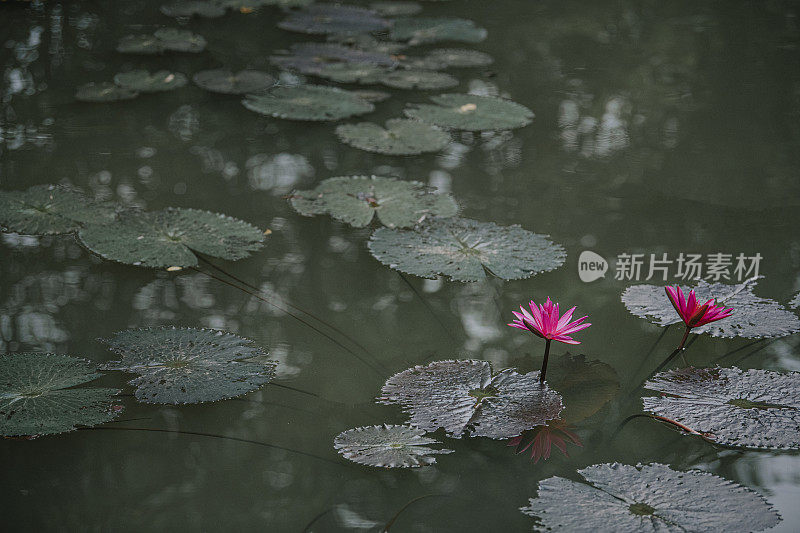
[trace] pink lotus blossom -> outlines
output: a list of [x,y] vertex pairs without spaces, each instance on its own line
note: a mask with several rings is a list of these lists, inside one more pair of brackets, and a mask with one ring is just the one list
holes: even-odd
[[529,331],[536,335],[549,341],[553,340],[568,344],[581,344],[573,338],[569,335],[589,327],[591,323],[583,323],[587,315],[571,322],[572,316],[576,306],[565,312],[563,316],[559,317],[559,304],[553,304],[549,297],[543,305],[537,305],[532,299],[529,304],[530,313],[520,306],[521,312],[513,312],[516,318],[509,326]]
[[688,299],[685,298],[683,293],[679,285],[674,287],[665,287],[666,292],[673,306],[685,324],[688,329],[702,326],[711,322],[723,319],[731,316],[733,309],[725,307],[721,305],[716,305],[715,299],[710,299],[701,306],[698,302],[694,290],[690,290]]

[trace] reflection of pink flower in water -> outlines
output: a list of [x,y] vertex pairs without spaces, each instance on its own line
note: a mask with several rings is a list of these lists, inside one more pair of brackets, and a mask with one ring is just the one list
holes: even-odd
[[682,350],[691,329],[697,327],[731,316],[733,309],[725,307],[721,305],[717,305],[715,299],[710,299],[702,305],[697,301],[694,289],[690,290],[688,299],[684,297],[682,290],[679,286],[665,288],[667,295],[676,311],[686,326],[686,330],[678,350]]
[[550,456],[553,444],[568,458],[567,445],[568,441],[577,446],[582,446],[580,439],[572,430],[574,428],[562,420],[553,420],[544,425],[538,426],[531,430],[509,440],[508,446],[515,446],[518,454],[525,453],[530,447],[531,451],[531,457],[536,464],[541,459],[547,460]]

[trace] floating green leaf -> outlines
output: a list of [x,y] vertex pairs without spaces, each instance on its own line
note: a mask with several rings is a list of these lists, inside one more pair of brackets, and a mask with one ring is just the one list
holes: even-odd
[[159,268],[197,266],[197,259],[193,251],[215,257],[231,260],[238,260],[246,257],[263,246],[264,235],[259,229],[243,221],[222,215],[194,209],[168,208],[157,212],[122,212],[113,223],[102,225],[89,225],[81,229],[78,235],[82,244],[91,251],[106,259],[132,265]]
[[383,85],[399,89],[418,89],[427,90],[451,88],[459,84],[458,79],[448,74],[429,70],[399,69],[388,73],[380,80]]
[[171,17],[189,17],[196,16],[206,18],[215,18],[223,16],[227,11],[219,3],[212,0],[176,0],[160,6],[160,11],[164,14]]
[[336,436],[334,440],[334,446],[344,458],[357,463],[370,466],[392,468],[404,468],[425,466],[437,462],[433,455],[453,453],[448,449],[435,449],[428,446],[440,442],[424,436],[425,432],[418,429],[406,426],[385,424],[381,426],[360,427],[348,430]]
[[227,94],[242,94],[259,92],[268,88],[275,84],[275,79],[267,73],[255,70],[242,70],[236,73],[223,69],[215,69],[211,70],[207,70],[196,73],[192,78],[195,84],[204,89],[213,92]]
[[376,1],[369,4],[370,9],[385,17],[393,17],[414,15],[422,11],[422,7],[419,3],[411,1]]
[[695,470],[677,471],[659,463],[633,466],[616,463],[591,465],[578,471],[587,483],[556,477],[552,477],[539,482],[537,499],[530,499],[529,505],[520,509],[525,514],[537,518],[536,531],[649,532],[702,532],[720,531],[742,533],[761,531],[777,524],[781,518],[759,494],[745,487],[709,473]]
[[114,205],[94,202],[79,191],[65,187],[50,185],[37,185],[23,191],[0,192],[0,225],[8,231],[30,235],[46,235],[70,233],[79,229],[83,224],[92,223],[99,224],[113,220],[115,213]]
[[464,94],[444,94],[430,98],[437,105],[423,104],[415,104],[405,110],[407,116],[447,128],[475,131],[502,130],[519,128],[525,126],[531,122],[534,116],[533,112],[523,105],[507,100],[495,97]]
[[283,68],[291,69],[306,74],[319,74],[331,67],[380,67],[393,68],[397,64],[396,60],[386,53],[371,51],[367,51],[339,44],[325,43],[298,43],[291,46],[289,50],[281,54],[270,56],[270,62]]
[[462,218],[445,218],[433,217],[413,230],[401,230],[381,228],[374,232],[368,244],[372,255],[385,265],[403,272],[432,279],[439,275],[444,275],[456,281],[478,281],[484,279],[487,271],[497,277],[506,280],[526,278],[538,273],[555,269],[564,263],[565,253],[561,246],[552,242],[547,236],[533,233],[523,229],[518,225],[504,226]]
[[426,366],[419,365],[392,376],[383,387],[377,402],[387,404],[399,404],[411,415],[410,424],[424,431],[434,431],[441,427],[454,438],[466,436],[500,439],[516,436],[527,430],[557,418],[562,409],[561,396],[539,382],[539,371],[519,375],[514,369],[505,369],[493,375],[490,363],[484,361],[468,360],[452,361],[436,361]]
[[74,430],[79,426],[88,427],[113,420],[121,410],[112,408],[113,398],[120,390],[105,388],[70,388],[100,378],[94,365],[83,359],[48,353],[19,353],[0,356],[0,436],[31,436],[63,433]]
[[411,155],[439,151],[445,148],[450,142],[450,135],[436,127],[412,120],[396,119],[390,119],[386,124],[386,129],[377,124],[366,122],[355,124],[344,124],[336,127],[336,134],[345,143],[366,151],[391,155]]
[[128,35],[121,38],[117,46],[116,50],[121,53],[149,55],[161,54],[166,50],[159,39],[152,35],[141,35]]
[[307,121],[334,121],[353,116],[368,113],[374,110],[374,105],[362,99],[350,92],[331,87],[312,85],[303,85],[291,87],[277,87],[264,94],[254,95],[248,95],[242,103],[246,108],[257,113],[278,118]]
[[576,424],[593,415],[603,407],[618,394],[620,387],[619,379],[615,370],[607,364],[597,360],[587,361],[585,355],[572,355],[567,353],[551,361],[547,374],[548,382],[552,388],[562,395],[565,407],[560,417],[568,424]]
[[658,374],[645,384],[646,388],[660,392],[663,396],[643,398],[644,409],[653,413],[679,422],[703,434],[707,439],[726,445],[754,448],[800,449],[800,372],[781,373],[754,369],[746,371],[735,368],[713,368],[699,369],[691,367],[684,369],[668,371]]
[[132,99],[138,97],[138,92],[130,89],[118,86],[112,83],[105,82],[99,83],[90,82],[78,88],[75,96],[76,100],[83,102],[97,102],[101,103],[114,102]]
[[[735,337],[754,338],[781,337],[800,331],[800,320],[796,315],[774,300],[759,297],[753,294],[753,289],[758,282],[755,278],[736,285],[731,285],[717,282],[709,283],[700,279],[694,287],[681,286],[682,290],[686,293],[693,288],[698,300],[702,302],[714,298],[718,304],[734,308],[732,316],[691,330],[695,333],[707,333],[715,337]],[[677,323],[681,320],[664,291],[663,286],[641,284],[628,287],[621,296],[622,301],[631,313],[661,326]]]
[[405,43],[394,42],[392,41],[380,40],[369,34],[361,33],[363,34],[331,34],[326,37],[327,41],[361,51],[393,55],[398,53],[408,47]]
[[295,191],[291,197],[291,203],[294,209],[303,216],[310,216],[327,213],[336,219],[356,227],[363,227],[369,224],[375,214],[387,227],[405,227],[412,226],[431,215],[452,216],[457,212],[457,205],[450,194],[438,194],[432,189],[414,181],[404,181],[391,178],[372,176],[346,176],[326,179],[313,190]]
[[389,22],[379,16],[373,11],[360,7],[336,4],[312,4],[304,10],[292,13],[285,19],[279,23],[278,27],[286,30],[310,34],[352,34],[365,33],[385,29],[389,26]]
[[394,40],[405,41],[412,45],[449,41],[467,42],[474,43],[482,41],[487,37],[487,31],[483,28],[477,27],[473,21],[459,18],[443,17],[419,17],[413,18],[409,17],[396,19],[390,31],[390,38]]
[[255,390],[272,380],[277,362],[266,360],[266,354],[249,340],[226,332],[204,329],[164,327],[147,329],[120,331],[106,341],[111,351],[120,356],[121,360],[105,364],[105,368],[139,374],[130,383],[136,387],[135,395],[138,400],[145,403],[172,404],[186,404],[215,401],[232,398]]
[[490,65],[493,61],[492,57],[485,53],[476,50],[443,48],[444,49],[437,49],[432,51],[426,56],[429,60],[443,64],[449,67],[461,68],[482,67]]
[[114,81],[120,87],[134,91],[145,92],[157,92],[171,90],[182,87],[188,82],[186,76],[180,73],[175,73],[167,71],[159,71],[152,74],[145,70],[136,70],[127,72],[115,74]]
[[203,51],[206,45],[206,41],[203,37],[186,30],[171,28],[161,28],[152,35],[129,35],[122,38],[117,47],[117,51],[123,53],[153,55],[169,51],[190,52],[195,53]]

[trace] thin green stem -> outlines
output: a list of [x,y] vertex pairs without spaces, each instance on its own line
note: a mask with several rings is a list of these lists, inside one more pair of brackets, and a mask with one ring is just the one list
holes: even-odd
[[687,326],[684,333],[683,337],[677,349],[678,351],[683,350],[685,344],[689,335],[691,328]]
[[545,349],[543,362],[541,370],[540,379],[540,383],[544,384],[548,361],[550,351],[551,343],[551,339],[546,339],[546,345]]

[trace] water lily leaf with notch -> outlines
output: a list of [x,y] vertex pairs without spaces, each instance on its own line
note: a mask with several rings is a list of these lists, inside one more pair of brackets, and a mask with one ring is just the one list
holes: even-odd
[[431,215],[452,216],[457,212],[457,205],[450,194],[437,194],[435,190],[415,181],[404,181],[393,178],[373,176],[345,176],[326,179],[313,190],[295,191],[291,197],[291,206],[304,217],[327,213],[336,219],[356,227],[363,227],[369,224],[376,214],[384,225],[391,227],[405,227],[412,226]]
[[339,44],[327,43],[298,43],[291,46],[287,53],[270,56],[270,62],[283,68],[292,69],[305,74],[319,74],[329,67],[345,65],[369,66],[394,68],[397,63],[389,54],[375,51],[366,51]]
[[620,387],[619,379],[615,370],[607,364],[598,360],[587,361],[585,355],[572,355],[568,352],[550,363],[547,374],[548,382],[552,388],[562,395],[565,406],[560,418],[569,424],[576,424],[593,415],[601,409],[618,394]]
[[539,371],[519,375],[514,369],[505,369],[493,375],[490,363],[485,361],[467,360],[437,361],[425,366],[418,365],[388,378],[377,401],[384,404],[400,404],[410,415],[410,424],[424,431],[435,431],[442,427],[451,437],[458,438],[465,436],[501,439],[516,436],[527,430],[557,418],[562,408],[561,398],[559,394],[539,382]]
[[762,531],[780,523],[780,517],[758,493],[733,482],[709,473],[695,470],[678,471],[659,463],[633,466],[618,463],[593,465],[578,471],[587,483],[556,477],[539,481],[537,498],[531,499],[528,506],[521,508],[522,513],[539,519],[534,529],[538,531],[649,532],[725,531],[733,533]]
[[471,131],[507,130],[523,127],[530,123],[534,116],[533,112],[523,105],[502,98],[455,93],[438,95],[430,99],[437,105],[425,104],[414,104],[403,112],[409,117],[431,123],[441,127]]
[[56,434],[75,430],[79,426],[88,427],[113,420],[122,409],[113,409],[114,396],[120,392],[116,388],[72,388],[91,381],[101,376],[93,364],[85,360],[73,357],[48,353],[29,353],[25,352],[0,356],[0,436],[26,436]]
[[487,66],[493,63],[493,58],[489,55],[483,52],[467,49],[443,48],[431,51],[426,57],[429,60],[443,64],[449,67],[460,68],[483,67]]
[[483,28],[476,26],[474,22],[466,19],[447,17],[407,17],[396,19],[390,31],[391,40],[407,41],[410,45],[414,45],[447,41],[452,41],[476,43],[484,40],[488,32]]
[[335,63],[321,67],[315,75],[339,83],[375,84],[384,79],[388,72],[387,68],[372,64],[346,63]]
[[77,230],[84,224],[110,222],[116,214],[115,206],[111,204],[94,202],[78,190],[52,185],[37,185],[23,191],[0,192],[0,225],[8,231],[28,235],[49,235],[70,233]]
[[[774,300],[759,297],[752,293],[758,279],[750,279],[740,284],[732,285],[717,282],[709,283],[701,279],[694,288],[697,299],[702,302],[714,297],[718,304],[733,308],[734,312],[730,317],[692,329],[692,333],[707,333],[715,337],[735,337],[754,338],[781,337],[800,331],[800,319],[793,313]],[[657,325],[664,326],[682,322],[665,293],[663,286],[641,284],[628,287],[622,294],[621,298],[627,309],[636,316],[647,319]],[[682,290],[686,293],[693,287],[682,286]]]
[[555,269],[563,264],[566,256],[563,247],[554,243],[546,236],[530,232],[517,225],[504,226],[462,218],[446,218],[432,217],[413,230],[378,229],[371,236],[368,245],[373,257],[393,269],[418,276],[433,279],[440,275],[444,275],[455,281],[479,281],[485,279],[486,271],[503,280],[524,279],[538,273]]
[[388,73],[380,80],[382,84],[393,88],[402,89],[416,89],[427,90],[451,88],[459,84],[459,80],[448,74],[430,70],[412,69],[399,69]]
[[102,225],[88,225],[79,231],[79,240],[85,247],[103,258],[131,265],[156,268],[197,266],[197,258],[192,251],[219,258],[230,260],[238,260],[246,257],[263,246],[264,235],[261,230],[243,221],[223,215],[194,209],[168,208],[157,212],[122,212],[113,223]]
[[120,356],[122,360],[107,363],[104,368],[140,374],[129,383],[136,387],[135,396],[140,402],[162,404],[187,404],[216,401],[235,397],[256,390],[273,379],[277,363],[266,359],[266,354],[249,340],[226,332],[204,329],[164,327],[116,332],[110,339],[104,340],[111,351]]
[[440,444],[440,442],[424,436],[424,431],[408,426],[384,424],[380,426],[359,427],[345,431],[336,436],[334,440],[334,446],[344,458],[357,463],[370,466],[390,468],[404,468],[425,466],[437,462],[433,455],[453,453],[448,449],[435,449],[427,446],[433,444]]
[[417,14],[422,11],[422,5],[416,2],[402,1],[376,1],[369,4],[370,9],[385,17],[389,17],[408,16]]
[[450,143],[450,134],[438,128],[418,121],[399,119],[391,119],[386,122],[386,129],[377,124],[366,122],[355,124],[344,124],[336,127],[336,134],[344,143],[366,151],[391,155],[412,155],[430,152],[437,152],[445,148]]
[[161,5],[160,10],[164,15],[172,17],[189,17],[196,16],[206,18],[217,18],[225,15],[226,9],[217,2],[210,0],[177,0]]
[[91,82],[77,88],[75,99],[82,102],[103,103],[130,100],[136,98],[139,94],[134,90],[118,86],[112,83],[106,82],[97,83]]
[[745,371],[735,368],[711,368],[699,369],[690,367],[685,369],[667,371],[658,374],[644,385],[648,389],[660,392],[665,396],[643,398],[644,409],[657,415],[666,417],[681,423],[705,435],[710,440],[725,445],[754,448],[800,449],[800,372],[781,373],[754,369]]
[[304,10],[292,13],[277,25],[281,29],[309,34],[354,34],[371,32],[388,28],[389,22],[371,10],[355,6],[336,4],[312,4]]
[[240,94],[253,93],[267,89],[275,84],[276,79],[265,72],[254,70],[242,70],[235,73],[225,69],[214,69],[197,72],[192,78],[195,84],[204,89],[212,92],[226,94]]
[[187,84],[187,79],[185,75],[181,73],[175,73],[167,71],[159,71],[152,74],[145,70],[136,70],[127,72],[115,74],[114,81],[120,87],[134,91],[145,92],[158,92],[171,90],[182,87]]
[[368,113],[374,110],[374,105],[347,91],[331,87],[315,85],[303,85],[290,87],[277,87],[264,94],[249,94],[242,103],[248,109],[257,113],[278,118],[306,121],[334,121],[349,117]]

